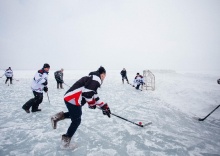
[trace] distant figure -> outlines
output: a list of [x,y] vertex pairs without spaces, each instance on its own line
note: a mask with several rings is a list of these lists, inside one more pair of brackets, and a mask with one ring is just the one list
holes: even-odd
[[133,88],[134,87],[137,89],[139,89],[140,85],[143,85],[144,83],[143,76],[138,73],[137,72],[137,76],[136,74],[133,84]]
[[219,80],[218,78],[217,83],[220,84],[220,79]]
[[60,112],[56,114],[51,117],[52,126],[55,130],[57,126],[57,122],[64,119],[69,118],[71,119],[71,123],[66,133],[62,135],[62,146],[60,147],[67,148],[71,148],[70,143],[72,137],[76,131],[81,122],[82,108],[83,105],[87,103],[89,108],[94,109],[95,109],[97,105],[102,111],[104,115],[107,115],[110,119],[110,113],[111,115],[110,109],[108,106],[108,104],[101,101],[96,90],[100,87],[106,76],[106,71],[103,66],[98,69],[99,70],[89,73],[89,76],[85,76],[80,79],[74,83],[70,89],[65,93],[64,97],[64,101],[66,106],[68,110],[68,112]]
[[10,84],[12,84],[13,76],[13,72],[10,66],[7,70],[6,68],[5,74],[6,78],[5,84],[7,84],[7,82],[10,78]]
[[43,91],[46,92],[48,91],[47,83],[48,85],[47,79],[50,67],[50,65],[46,63],[43,66],[43,68],[39,70],[38,71],[35,75],[33,79],[31,87],[34,95],[34,98],[31,99],[25,103],[22,107],[26,112],[26,113],[30,113],[30,110],[29,110],[32,106],[32,112],[42,111],[38,108],[40,103],[43,101]]
[[64,83],[63,78],[63,73],[64,69],[62,67],[61,70],[59,70],[55,72],[54,73],[55,78],[57,82],[57,88],[58,90],[60,86],[61,89],[63,89],[63,85],[62,84]]
[[122,82],[124,85],[124,80],[125,78],[128,84],[129,84],[128,78],[127,77],[127,73],[125,68],[123,68],[123,69],[120,74],[121,74],[122,78]]

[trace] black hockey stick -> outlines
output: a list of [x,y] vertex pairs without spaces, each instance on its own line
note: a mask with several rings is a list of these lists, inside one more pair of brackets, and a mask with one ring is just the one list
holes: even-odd
[[206,116],[204,118],[200,118],[197,120],[202,121],[203,121],[209,116],[217,109],[218,109],[219,106],[220,108],[220,105],[217,106],[217,107]]
[[[63,84],[64,84],[69,87],[72,87],[70,86],[63,82]],[[61,81],[64,81],[59,78],[58,79]]]
[[[133,88],[134,86],[133,85],[129,83]],[[141,91],[143,90],[141,89],[136,89]]]
[[152,124],[152,122],[149,122],[143,125],[142,125],[141,121],[139,124],[124,118],[120,116],[113,113],[110,114],[126,121],[136,125],[140,127],[142,127]]
[[66,86],[70,87],[70,86],[63,82]]

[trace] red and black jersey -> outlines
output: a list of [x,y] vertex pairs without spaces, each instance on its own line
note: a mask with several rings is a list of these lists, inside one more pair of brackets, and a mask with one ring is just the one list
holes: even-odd
[[83,77],[80,79],[75,83],[73,85],[66,93],[64,96],[64,99],[65,101],[78,106],[83,105],[87,102],[88,104],[92,106],[97,105],[101,107],[101,106],[105,104],[101,101],[100,100],[98,96],[97,90],[101,85],[101,80],[98,72],[92,72],[87,76]]

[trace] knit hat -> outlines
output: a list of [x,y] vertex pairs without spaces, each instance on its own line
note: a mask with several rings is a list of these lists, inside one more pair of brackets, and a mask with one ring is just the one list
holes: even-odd
[[46,62],[43,66],[43,68],[50,68],[50,65],[47,63]]
[[98,70],[96,70],[100,73],[98,74],[106,73],[106,71],[104,67],[100,66]]

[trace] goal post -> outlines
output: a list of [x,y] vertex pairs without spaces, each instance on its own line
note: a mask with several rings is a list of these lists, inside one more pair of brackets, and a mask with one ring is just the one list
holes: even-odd
[[155,77],[153,73],[149,70],[144,70],[143,73],[144,82],[145,84],[143,86],[143,90],[150,90],[154,91],[155,89]]

